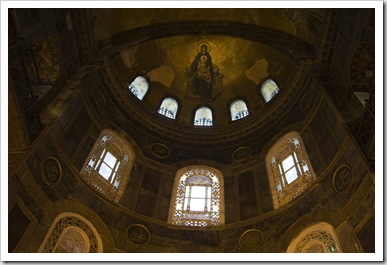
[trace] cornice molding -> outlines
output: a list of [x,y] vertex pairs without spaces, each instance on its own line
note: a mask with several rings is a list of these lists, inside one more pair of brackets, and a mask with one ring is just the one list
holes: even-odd
[[163,23],[157,23],[121,32],[109,38],[102,41],[98,44],[98,48],[101,52],[112,54],[148,41],[158,39],[174,36],[189,35],[216,35],[234,37],[240,38],[264,44],[297,58],[315,56],[316,50],[313,45],[302,40],[296,36],[276,30],[245,23],[225,21],[171,21]]

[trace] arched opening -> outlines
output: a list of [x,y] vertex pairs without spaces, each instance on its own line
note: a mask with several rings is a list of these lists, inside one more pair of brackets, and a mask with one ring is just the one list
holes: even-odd
[[240,119],[245,117],[249,115],[248,109],[246,103],[242,100],[236,100],[232,102],[230,106],[231,119],[232,121]]
[[172,196],[172,200],[169,217],[169,222],[175,225],[203,227],[210,226],[216,226],[224,223],[224,207],[223,176],[221,172],[208,166],[195,165],[180,169],[176,175]]
[[213,124],[212,112],[210,108],[206,107],[202,107],[198,109],[197,109],[195,113],[194,124],[194,125],[201,126],[212,126]]
[[57,252],[58,253],[103,253],[103,247],[101,239],[97,231],[92,223],[80,215],[75,213],[62,213],[57,216],[52,223],[50,228],[38,251],[38,252],[49,253]]
[[288,133],[279,139],[270,149],[266,157],[266,165],[273,198],[274,208],[278,208],[295,198],[309,187],[311,182],[316,178],[308,156],[303,143],[301,137],[298,133],[293,131]]
[[140,76],[138,76],[129,86],[129,91],[139,99],[142,100],[149,88],[149,86],[148,82],[144,77]]
[[158,113],[159,113],[169,118],[174,119],[176,118],[176,114],[178,109],[178,104],[176,100],[171,98],[165,98],[162,103],[158,111]]
[[261,93],[265,100],[265,102],[269,102],[274,96],[278,94],[280,90],[277,85],[272,79],[268,79],[262,84],[261,89]]
[[288,247],[287,252],[290,253],[338,253],[342,252],[338,238],[332,225],[324,222],[319,223],[315,224],[308,227],[298,234],[298,236],[292,240]]
[[97,191],[109,199],[118,202],[124,190],[125,185],[128,180],[132,167],[135,156],[134,152],[130,145],[117,134],[110,130],[103,130],[100,135],[88,157],[81,171],[81,175],[85,181]]

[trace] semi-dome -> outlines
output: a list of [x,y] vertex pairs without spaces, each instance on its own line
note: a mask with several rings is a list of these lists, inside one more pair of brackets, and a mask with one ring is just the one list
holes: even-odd
[[9,252],[243,252],[370,252],[375,251],[374,119],[375,115],[375,29],[373,9],[283,8],[192,8],[188,9],[150,8],[126,8],[34,9],[9,9],[9,131],[9,248]]

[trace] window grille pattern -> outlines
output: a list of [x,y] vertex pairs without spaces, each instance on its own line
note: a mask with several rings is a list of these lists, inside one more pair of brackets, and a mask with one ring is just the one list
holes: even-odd
[[81,172],[81,175],[86,182],[98,192],[105,196],[107,198],[113,200],[118,200],[123,191],[123,187],[119,187],[121,183],[126,182],[131,169],[131,161],[129,161],[129,151],[125,144],[121,141],[120,137],[112,133],[105,133],[103,132],[92,150],[86,163]]
[[[116,183],[118,181],[114,181],[117,170],[120,164],[120,161],[113,155],[108,151],[105,148],[102,153],[97,163],[96,164],[95,170],[103,177],[107,180],[112,183]],[[93,161],[90,161],[91,164],[93,164]]]
[[267,159],[271,159],[267,163],[268,167],[268,171],[272,188],[273,198],[275,209],[287,203],[298,196],[307,189],[315,178],[315,175],[310,165],[309,159],[300,137],[298,133],[292,132],[283,137],[273,146],[268,155]]
[[213,124],[212,113],[211,109],[210,109],[206,107],[201,107],[196,111],[194,121],[194,125],[201,126],[212,126]]
[[49,36],[42,38],[39,42],[35,43],[27,49],[24,53],[26,59],[26,63],[25,65],[28,76],[32,85],[37,86],[41,85],[45,85],[50,87],[54,85],[59,75],[59,64],[57,48],[53,39]]
[[176,114],[178,109],[178,106],[177,101],[171,98],[165,98],[162,103],[158,111],[158,113],[159,113],[169,118],[174,119],[176,118]]
[[219,225],[220,223],[220,186],[219,179],[215,174],[208,170],[202,169],[196,169],[192,170],[189,170],[182,175],[179,179],[176,193],[176,198],[172,223],[176,225],[191,226],[196,226],[201,227]]
[[[89,226],[89,225],[80,219],[74,216],[69,216],[60,219],[56,224],[49,237],[42,251],[43,253],[64,252],[71,252],[71,250],[75,251],[84,252],[82,250],[85,252],[96,253],[98,252],[98,241],[93,231]],[[61,236],[64,230],[69,227],[75,227],[80,229],[86,236],[86,238],[77,232],[79,235],[77,235],[70,240],[73,242],[67,244],[63,242],[60,243],[59,247],[57,247]],[[88,249],[82,249],[83,244],[84,244],[85,247],[87,243],[89,245]],[[68,236],[75,236],[71,232]],[[85,241],[84,243],[81,240],[87,240],[88,242]],[[70,229],[66,231],[71,231]],[[79,236],[80,235],[82,239]]]
[[327,223],[323,222],[318,222],[320,223],[315,223],[303,229],[290,243],[287,249],[287,253],[342,253],[339,240],[336,234],[333,226]]
[[232,102],[230,106],[231,117],[232,121],[240,119],[245,117],[249,115],[249,114],[246,103],[242,100],[237,100],[233,102]]
[[278,94],[280,90],[277,85],[273,80],[269,79],[262,84],[261,89],[261,93],[265,100],[265,102],[269,102],[274,96]]
[[88,243],[84,237],[81,232],[71,228],[65,231],[64,231],[60,238],[54,251],[54,252],[59,253],[87,253],[88,251]]
[[294,252],[297,253],[339,253],[340,251],[338,246],[333,236],[329,233],[325,231],[321,231],[317,230],[319,231],[314,231],[309,233],[298,243]]
[[139,99],[142,100],[149,88],[149,85],[147,81],[144,77],[140,76],[138,76],[129,86],[129,91]]

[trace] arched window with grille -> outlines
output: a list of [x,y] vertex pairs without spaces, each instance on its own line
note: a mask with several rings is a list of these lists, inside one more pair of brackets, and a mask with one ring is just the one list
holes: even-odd
[[310,226],[301,231],[291,242],[288,247],[287,252],[290,253],[340,253],[342,252],[338,238],[336,234],[333,226],[325,222],[321,222]]
[[211,126],[213,125],[213,121],[212,112],[210,108],[206,107],[202,107],[198,109],[197,109],[195,113],[194,121],[194,125],[201,126]]
[[264,98],[265,102],[269,102],[274,96],[278,94],[280,90],[276,83],[271,79],[268,79],[262,84],[261,89],[261,93]]
[[210,167],[204,166],[192,166],[190,167],[186,167],[178,171],[176,175],[173,191],[172,200],[169,216],[169,222],[175,225],[186,226],[204,227],[211,226],[216,226],[224,223],[224,206],[223,177],[220,171]]
[[176,100],[168,97],[164,99],[158,111],[158,113],[159,113],[169,118],[174,119],[176,118],[176,114],[178,109],[178,104]]
[[121,138],[121,136],[110,130],[103,130],[90,153],[81,171],[81,176],[90,186],[110,200],[118,202],[124,190],[125,185],[129,177],[135,156],[132,148],[126,141]]
[[232,102],[230,106],[231,120],[234,121],[245,117],[249,115],[248,109],[246,103],[242,100],[239,99]]
[[149,86],[148,82],[145,77],[139,76],[135,78],[135,79],[129,86],[129,91],[139,99],[142,100],[149,88]]
[[75,213],[61,213],[53,221],[38,251],[44,253],[99,253],[103,252],[103,247],[101,238],[93,224],[82,216]]
[[289,202],[307,189],[316,177],[307,154],[303,143],[299,134],[293,131],[288,133],[282,137],[272,146],[267,155],[266,160],[267,170],[271,187],[273,198],[274,208],[277,208]]

